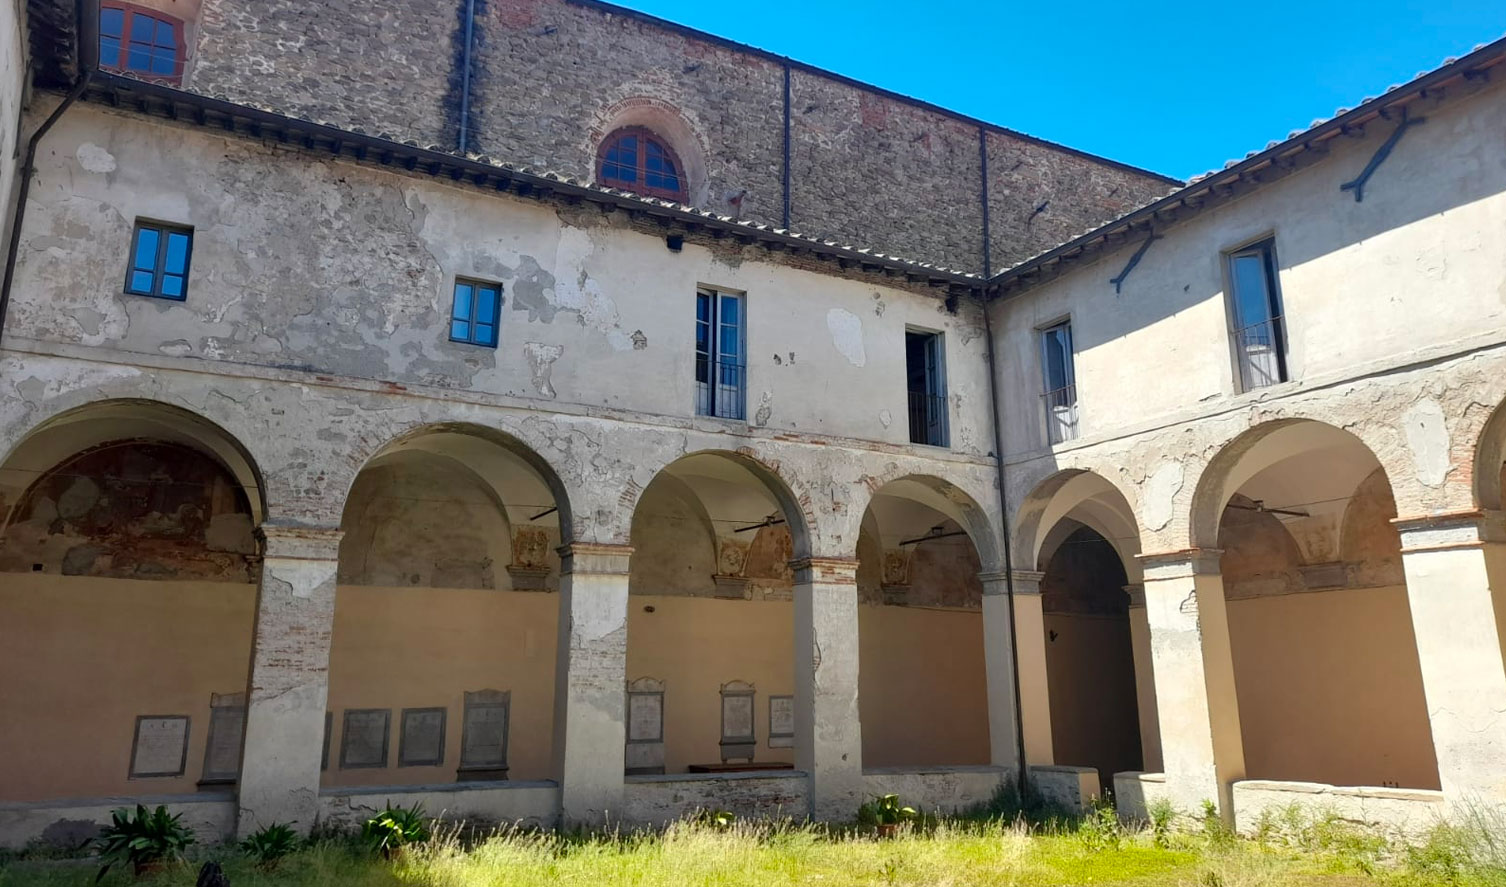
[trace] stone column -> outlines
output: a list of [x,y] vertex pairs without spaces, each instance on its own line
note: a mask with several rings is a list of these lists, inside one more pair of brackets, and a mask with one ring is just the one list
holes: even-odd
[[1167,790],[1173,804],[1181,811],[1197,811],[1204,800],[1214,800],[1226,822],[1232,822],[1232,782],[1244,777],[1244,757],[1218,549],[1195,549],[1161,554],[1141,555],[1158,719]]
[[561,547],[560,607],[555,682],[553,750],[555,775],[560,784],[562,820],[568,825],[599,825],[620,814],[623,802],[625,731],[625,687],[629,566],[632,550],[629,546],[576,543]]
[[850,820],[864,799],[859,698],[859,648],[856,573],[856,558],[807,558],[790,562],[795,572],[794,600],[796,751],[796,767],[809,775],[811,817],[823,820]]
[[327,698],[330,643],[334,613],[339,544],[342,534],[338,529],[263,525],[258,531],[263,553],[254,629],[238,790],[237,834],[243,836],[274,822],[292,824],[306,833],[319,817],[319,785]]
[[[1015,734],[1014,671],[1019,670],[1020,714],[1023,720],[1026,765],[1047,765],[1053,763],[1053,756],[1043,621],[1040,593],[1041,572],[1015,570],[1013,574],[1014,608],[1009,607],[1008,586],[1004,572],[979,574],[984,588],[983,606],[984,636],[992,765],[1014,769],[1019,765]],[[1012,662],[1011,643],[1018,643],[1017,655]]]
[[1401,536],[1403,561],[1413,625],[1441,786],[1449,802],[1476,800],[1496,805],[1506,801],[1506,670],[1502,654],[1502,617],[1506,610],[1506,523],[1501,512],[1472,512],[1394,521]]
[[1142,747],[1143,769],[1150,772],[1159,772],[1163,766],[1157,714],[1150,634],[1146,611],[1144,586],[1140,584],[1124,585],[1124,590],[1129,599],[1128,615],[1131,635],[1138,718]]

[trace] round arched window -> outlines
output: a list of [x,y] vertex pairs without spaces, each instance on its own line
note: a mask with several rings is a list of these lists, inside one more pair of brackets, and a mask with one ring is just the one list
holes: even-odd
[[614,131],[603,140],[598,159],[598,181],[605,186],[683,203],[687,201],[687,190],[683,167],[674,151],[657,135],[644,127],[626,127]]

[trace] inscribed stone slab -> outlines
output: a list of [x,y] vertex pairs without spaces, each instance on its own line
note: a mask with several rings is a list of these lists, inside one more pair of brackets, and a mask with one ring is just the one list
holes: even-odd
[[663,693],[639,693],[629,693],[628,730],[628,742],[656,742],[663,740]]
[[446,708],[419,708],[402,710],[399,755],[399,766],[435,766],[443,763],[444,753]]
[[234,694],[214,695],[211,702],[211,712],[202,779],[207,781],[232,780],[238,778],[245,717],[245,694]]
[[185,770],[190,722],[189,716],[170,715],[166,716],[137,716],[130,771],[130,778],[171,777],[181,776]]
[[381,768],[387,766],[387,759],[391,709],[347,709],[344,714],[340,765],[341,769],[370,768]]
[[510,691],[483,690],[466,693],[462,735],[461,769],[506,768],[508,726],[510,706]]
[[794,736],[794,697],[787,695],[769,697],[769,747],[792,747]]

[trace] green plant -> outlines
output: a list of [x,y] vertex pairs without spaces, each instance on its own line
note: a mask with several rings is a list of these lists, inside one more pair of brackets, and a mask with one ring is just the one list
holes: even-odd
[[919,815],[913,807],[902,805],[898,794],[887,794],[876,797],[859,807],[858,818],[859,823],[881,826],[895,826],[915,819]]
[[430,835],[429,825],[421,804],[414,804],[411,808],[393,807],[389,805],[383,812],[365,822],[362,829],[362,841],[373,850],[387,857],[397,855],[405,846],[426,841]]
[[192,829],[180,822],[182,814],[169,814],[165,806],[159,806],[149,813],[143,805],[138,804],[133,814],[127,807],[113,810],[111,824],[103,827],[94,845],[102,863],[95,881],[100,880],[115,864],[129,864],[138,876],[173,861],[182,861],[184,849],[195,841]]
[[719,830],[729,829],[737,822],[737,816],[730,811],[715,809],[706,809],[698,812],[694,818],[695,823]]
[[274,822],[249,835],[239,843],[239,849],[259,866],[265,868],[274,868],[278,861],[300,849],[303,843],[302,839],[290,824],[282,824]]
[[1234,841],[1235,836],[1233,831],[1223,820],[1216,805],[1213,801],[1204,799],[1202,803],[1201,822],[1204,837],[1212,844],[1219,847],[1230,846]]
[[1171,827],[1176,815],[1175,807],[1168,798],[1159,798],[1150,802],[1147,808],[1147,814],[1149,818],[1152,832],[1154,846],[1160,849],[1168,849],[1170,845],[1170,839]]
[[1117,809],[1110,798],[1095,798],[1079,824],[1077,834],[1089,849],[1096,852],[1108,850],[1119,850],[1122,842],[1123,829],[1118,817]]

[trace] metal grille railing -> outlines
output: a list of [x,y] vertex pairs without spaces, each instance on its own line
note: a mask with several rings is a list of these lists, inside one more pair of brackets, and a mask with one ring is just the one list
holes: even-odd
[[746,366],[728,361],[711,361],[703,356],[698,356],[696,365],[697,399],[696,414],[733,419],[745,419]]
[[1078,411],[1075,385],[1068,385],[1047,392],[1042,395],[1045,411],[1049,443],[1053,445],[1076,439],[1078,435]]
[[1281,320],[1279,316],[1236,330],[1234,336],[1237,357],[1243,390],[1251,390],[1285,381],[1286,374],[1281,332]]
[[948,409],[947,396],[909,391],[909,426],[911,442],[935,446],[948,446]]

